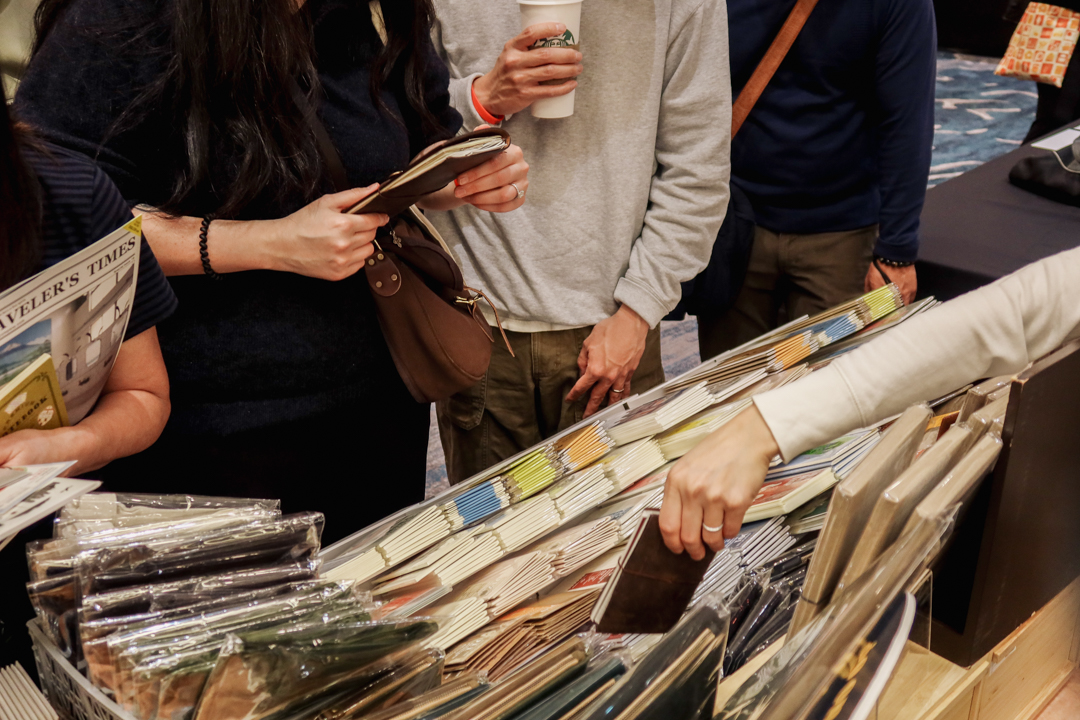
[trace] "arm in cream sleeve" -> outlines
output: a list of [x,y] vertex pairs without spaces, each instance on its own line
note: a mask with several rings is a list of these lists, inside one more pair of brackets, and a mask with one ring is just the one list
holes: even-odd
[[980,378],[1015,373],[1064,342],[1080,336],[1080,302],[1076,295],[1076,278],[1080,276],[1080,247],[1036,262],[996,282],[948,302],[906,322],[802,380],[755,398],[755,403],[774,436],[785,461],[849,431],[897,414],[913,403],[933,399]]

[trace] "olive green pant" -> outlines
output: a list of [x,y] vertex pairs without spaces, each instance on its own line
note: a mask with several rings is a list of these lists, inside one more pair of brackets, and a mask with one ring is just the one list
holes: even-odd
[[863,294],[865,278],[872,260],[878,229],[877,225],[849,231],[809,234],[779,234],[757,226],[745,282],[732,309],[718,314],[698,313],[699,350],[703,360],[740,345],[802,315],[813,315]]
[[[437,414],[449,481],[456,484],[582,420],[589,394],[572,403],[564,400],[579,378],[577,360],[584,342],[593,328],[585,327],[568,330],[532,333],[506,332],[516,357],[512,357],[497,335],[488,372],[477,385],[437,404]],[[658,327],[648,333],[643,357],[632,378],[628,395],[648,390],[664,381],[660,344],[660,331]]]

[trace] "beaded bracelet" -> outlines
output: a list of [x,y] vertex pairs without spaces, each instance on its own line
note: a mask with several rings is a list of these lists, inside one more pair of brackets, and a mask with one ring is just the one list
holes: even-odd
[[880,256],[875,255],[873,259],[889,267],[901,268],[904,267],[909,267],[915,264],[914,261],[899,261],[887,259]]
[[208,251],[208,229],[214,217],[209,215],[203,218],[201,225],[199,247],[201,261],[204,272],[207,276],[220,281],[223,277],[213,269],[210,262]]

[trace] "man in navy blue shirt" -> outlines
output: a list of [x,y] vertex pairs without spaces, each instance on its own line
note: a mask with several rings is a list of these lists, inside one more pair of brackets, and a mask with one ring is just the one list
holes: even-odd
[[[932,0],[820,0],[787,56],[732,143],[732,183],[745,192],[754,208],[757,226],[746,282],[732,310],[718,315],[698,315],[702,357],[708,357],[747,341],[787,320],[820,311],[885,283],[884,275],[899,285],[907,302],[915,297],[919,218],[925,195],[933,133],[936,39]],[[743,88],[794,6],[796,0],[727,0],[733,95]]]

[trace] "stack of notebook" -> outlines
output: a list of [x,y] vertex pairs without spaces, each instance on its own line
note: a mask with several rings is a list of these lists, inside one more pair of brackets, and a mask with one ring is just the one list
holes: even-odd
[[718,401],[712,395],[705,386],[705,382],[692,386],[671,394],[663,396],[629,411],[615,421],[607,430],[609,437],[619,446],[648,437],[675,426]]
[[595,465],[558,481],[545,492],[553,501],[557,510],[564,522],[596,506],[614,493],[615,486],[605,473],[603,466]]
[[619,496],[600,506],[584,517],[586,522],[609,518],[618,523],[620,540],[624,542],[628,541],[633,534],[644,511],[651,508],[659,508],[662,502],[664,490],[664,486],[660,484],[652,486],[649,490],[625,497]]
[[585,623],[597,595],[597,589],[553,594],[526,605],[504,616],[496,623],[456,646],[446,657],[445,671],[449,676],[468,671],[485,671],[489,679],[496,682],[516,669],[536,654],[550,649]]
[[426,646],[444,651],[488,624],[491,619],[486,601],[481,595],[480,588],[474,588],[470,594],[454,593],[452,599],[441,602],[424,610],[423,615],[436,619],[439,624],[439,630],[426,641]]
[[666,460],[657,442],[652,438],[646,438],[618,448],[603,459],[600,463],[605,473],[617,490],[621,490],[665,464]]
[[486,522],[484,527],[499,539],[504,551],[509,553],[521,548],[559,526],[562,519],[552,498],[546,494],[540,494],[508,508]]
[[902,307],[903,303],[897,286],[890,284],[816,316],[790,323],[779,330],[765,336],[749,348],[715,362],[706,364],[702,368],[674,381],[667,386],[670,392],[702,382],[715,383],[764,369],[768,372],[776,372],[790,368],[802,362],[819,350],[853,334]]
[[484,519],[510,505],[510,497],[501,478],[491,478],[452,495],[439,506],[446,517],[452,529],[456,530]]
[[527,498],[551,484],[560,476],[560,466],[557,455],[549,444],[532,451],[502,473],[502,477],[507,490],[514,502]]
[[769,520],[744,524],[738,535],[726,543],[725,548],[716,554],[694,596],[691,605],[699,603],[707,596],[716,593],[726,597],[734,590],[747,570],[756,567],[781,554],[797,543],[796,538],[790,531],[783,517],[776,517]]
[[612,441],[605,431],[602,423],[595,422],[587,426],[572,432],[550,443],[561,465],[564,472],[571,473],[575,472],[590,465],[608,453],[613,445]]
[[681,457],[692,449],[706,437],[724,425],[753,403],[749,398],[705,410],[689,420],[655,437],[666,460],[673,461]]
[[880,433],[875,430],[854,432],[801,454],[788,463],[777,465],[768,472],[766,482],[817,471],[830,469],[841,478],[847,475],[876,444],[880,438]]
[[620,544],[622,540],[619,521],[609,516],[604,517],[564,530],[541,542],[536,549],[554,554],[552,563],[553,575],[558,578],[565,577]]

